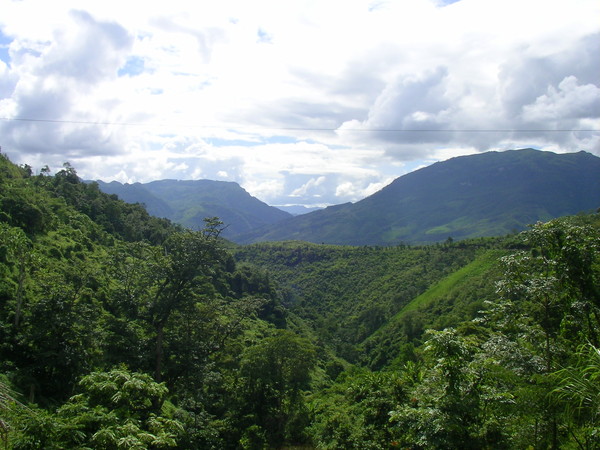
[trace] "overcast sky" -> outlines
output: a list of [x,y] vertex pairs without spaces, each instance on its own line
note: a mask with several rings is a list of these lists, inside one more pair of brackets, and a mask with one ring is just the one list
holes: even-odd
[[600,156],[600,17],[600,0],[374,0],[296,0],[96,1],[0,0],[0,146],[13,162],[29,164],[37,171],[46,164],[55,170],[68,160],[82,178],[136,182],[168,178],[236,181],[252,194],[272,205],[296,204],[319,205],[356,201],[382,188],[395,178],[418,167],[454,156],[492,150],[532,147],[559,152],[587,151]]

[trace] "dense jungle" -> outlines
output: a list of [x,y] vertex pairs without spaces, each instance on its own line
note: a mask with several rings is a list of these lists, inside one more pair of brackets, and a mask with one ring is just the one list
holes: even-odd
[[101,192],[96,183],[83,183],[70,163],[53,175],[46,166],[38,175],[28,166],[17,166],[0,154],[0,448],[9,449],[295,449],[495,449],[600,448],[600,213],[592,212],[534,224],[526,231],[497,237],[455,240],[426,245],[364,246],[321,245],[290,241],[237,245],[221,237],[225,225],[216,217],[206,218],[203,229],[191,230],[149,215],[141,204],[129,204]]

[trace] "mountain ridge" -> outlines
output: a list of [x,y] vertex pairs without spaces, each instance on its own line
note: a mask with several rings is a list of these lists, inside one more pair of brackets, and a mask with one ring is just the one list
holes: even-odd
[[233,238],[243,244],[273,240],[302,240],[310,242],[346,245],[392,245],[400,243],[425,243],[442,241],[450,237],[456,239],[507,234],[524,229],[527,224],[598,208],[600,204],[600,158],[586,152],[559,154],[531,149],[495,151],[453,158],[436,163],[401,176],[376,193],[355,203],[338,205],[304,215],[287,219],[277,224]]
[[269,205],[252,196],[237,183],[233,182],[208,180],[182,180],[166,179],[143,183],[125,184],[113,181],[109,183],[97,181],[101,190],[109,194],[115,194],[127,202],[144,204],[150,214],[160,217],[164,217],[189,228],[200,229],[204,226],[203,220],[207,217],[219,217],[227,227],[223,232],[223,236],[228,238],[234,235],[249,231],[260,226],[268,224],[291,217],[291,214]]

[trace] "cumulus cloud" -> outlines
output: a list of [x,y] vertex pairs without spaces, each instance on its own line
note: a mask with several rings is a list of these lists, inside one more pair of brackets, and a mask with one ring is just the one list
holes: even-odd
[[132,36],[118,24],[111,22],[101,22],[94,20],[90,14],[84,11],[71,10],[69,14],[74,23],[73,27],[57,30],[52,43],[43,54],[37,69],[38,76],[52,76],[69,78],[72,82],[93,85],[107,78],[113,77],[124,60],[125,52],[129,50],[133,42]]
[[0,102],[4,100],[11,95],[18,79],[16,75],[12,73],[7,65],[4,61],[0,60]]
[[91,152],[110,153],[118,150],[112,145],[111,130],[82,122],[94,122],[106,117],[100,107],[104,99],[98,92],[102,84],[116,78],[116,73],[133,43],[133,38],[127,31],[114,22],[95,21],[89,13],[81,11],[70,11],[66,19],[70,24],[64,28],[55,30],[52,41],[46,42],[12,41],[10,48],[11,66],[15,66],[10,74],[15,81],[12,91],[5,95],[3,113],[10,117],[35,120],[26,122],[16,121],[3,123],[2,130],[6,145],[18,149],[21,154],[45,154],[61,156],[65,159],[81,157]]
[[507,117],[518,117],[524,106],[533,103],[538,97],[547,93],[549,87],[557,88],[559,84],[569,77],[573,77],[584,84],[598,84],[598,74],[600,70],[600,59],[597,55],[600,51],[600,34],[595,34],[591,36],[585,36],[575,43],[574,48],[539,56],[524,57],[520,55],[515,55],[501,65],[499,75],[499,92],[504,112]]
[[[293,191],[290,195],[292,197],[298,197],[305,196],[313,192],[321,185],[326,181],[326,176],[321,176],[316,178],[312,178],[307,182],[298,188]],[[318,197],[322,196],[318,193],[313,193],[314,196]]]
[[450,110],[453,106],[452,99],[447,97],[448,68],[440,67],[431,72],[415,76],[411,74],[401,76],[387,85],[376,99],[368,114],[368,118],[363,121],[354,120],[345,122],[337,131],[350,139],[360,139],[364,142],[375,141],[382,142],[388,148],[395,147],[400,140],[404,143],[426,143],[444,141],[450,134],[443,131],[449,129]]
[[554,122],[558,120],[570,121],[574,119],[578,119],[595,118],[600,116],[600,87],[593,84],[580,85],[575,76],[568,76],[559,83],[557,88],[551,85],[547,89],[547,93],[536,98],[535,102],[523,106],[523,119],[528,122],[541,123],[547,121]]
[[572,48],[546,52],[543,56],[511,53],[497,65],[496,77],[473,80],[457,76],[462,69],[454,66],[452,62],[420,75],[403,74],[388,83],[375,100],[364,120],[354,119],[343,123],[337,132],[348,141],[359,140],[365,144],[376,143],[385,148],[388,154],[400,159],[410,160],[420,155],[426,157],[435,154],[441,146],[460,148],[472,147],[482,150],[509,145],[551,146],[567,151],[586,149],[593,152],[598,151],[596,138],[588,133],[568,132],[556,133],[555,130],[597,129],[600,121],[599,83],[596,74],[600,72],[600,35],[594,34],[581,37]]

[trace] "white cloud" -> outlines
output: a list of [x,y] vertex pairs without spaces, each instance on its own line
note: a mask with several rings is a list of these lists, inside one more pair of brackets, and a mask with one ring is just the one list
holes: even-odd
[[489,130],[554,129],[599,129],[600,11],[598,0],[578,0],[569,4],[556,0],[414,0],[402,2],[361,0],[351,2],[307,0],[297,2],[276,0],[204,2],[148,2],[136,10],[114,0],[0,1],[0,42],[6,51],[0,52],[0,118],[50,119],[54,122],[0,121],[1,146],[17,162],[58,167],[68,159],[83,177],[140,181],[162,178],[224,178],[238,182],[254,195],[271,203],[334,203],[359,200],[411,168],[440,159],[484,150],[532,146],[560,151],[586,150],[600,155],[600,132],[537,133]]
[[343,197],[349,196],[356,195],[356,191],[352,182],[344,182],[337,186],[336,191],[336,196]]
[[[323,184],[326,180],[326,176],[321,176],[316,178],[312,178],[307,182],[300,187],[291,192],[290,197],[298,197],[305,196],[310,193]],[[316,193],[315,192],[314,196],[320,197],[320,194]]]
[[600,117],[600,87],[592,84],[580,85],[576,77],[572,76],[568,76],[561,81],[557,88],[553,86],[549,86],[546,94],[539,96],[534,103],[523,106],[523,116],[525,120],[535,122],[550,121]]

